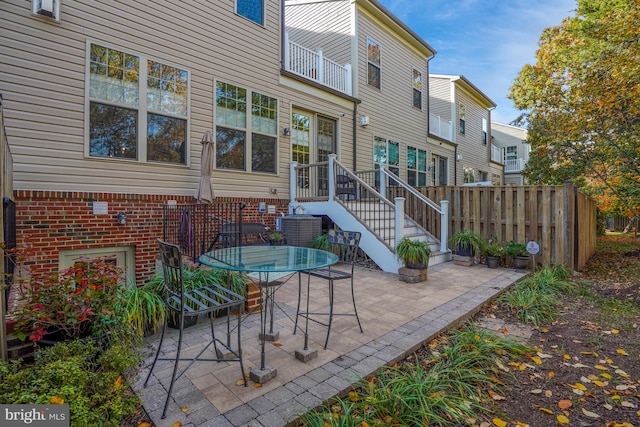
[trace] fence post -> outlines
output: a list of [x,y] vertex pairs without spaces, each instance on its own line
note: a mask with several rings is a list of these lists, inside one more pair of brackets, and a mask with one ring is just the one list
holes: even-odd
[[346,63],[345,68],[345,91],[348,95],[352,95],[352,80],[351,73],[352,75],[351,65]]
[[387,177],[383,170],[384,166],[383,164],[379,164],[379,168],[380,170],[379,175],[380,193],[386,200],[387,196],[386,189]]
[[335,178],[336,174],[335,169],[335,161],[337,156],[335,153],[328,156],[328,199],[331,203],[335,198]]
[[404,228],[404,219],[405,213],[404,206],[405,198],[401,197],[395,197],[395,232],[394,251],[403,236]]
[[290,62],[290,50],[289,37],[288,32],[285,32],[284,43],[285,48],[284,49],[284,69],[288,71],[291,71]]
[[443,252],[448,252],[448,245],[447,247],[448,239],[449,215],[449,200],[443,200],[440,202],[441,206],[441,216],[440,251]]
[[318,61],[317,68],[317,72],[316,81],[321,82],[319,83],[325,84],[324,79],[325,72],[324,68],[324,64],[323,55],[322,49],[318,49],[317,54]]
[[575,212],[573,200],[574,199],[573,184],[571,180],[566,180],[564,183],[564,194],[563,209],[564,213],[563,220],[563,229],[565,245],[563,249],[565,252],[563,255],[563,262],[565,266],[573,271],[575,267],[574,264],[574,258],[573,256],[575,243],[573,237],[574,227],[578,220],[578,212]]

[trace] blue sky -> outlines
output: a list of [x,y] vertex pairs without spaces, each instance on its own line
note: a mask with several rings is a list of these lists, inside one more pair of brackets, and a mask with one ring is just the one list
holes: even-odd
[[492,112],[492,120],[508,124],[518,116],[518,111],[507,97],[509,89],[516,75],[525,64],[534,63],[538,40],[544,28],[560,25],[562,18],[575,15],[576,0],[378,0],[382,4],[434,48],[438,53],[429,65],[431,73],[463,75],[499,106]]

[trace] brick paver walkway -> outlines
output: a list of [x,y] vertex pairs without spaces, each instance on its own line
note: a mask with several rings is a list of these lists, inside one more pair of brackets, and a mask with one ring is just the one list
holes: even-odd
[[[277,376],[260,387],[250,381],[248,388],[237,384],[241,377],[238,363],[197,362],[176,383],[166,419],[160,420],[172,367],[171,362],[159,362],[147,387],[142,389],[142,380],[135,387],[156,427],[172,426],[179,421],[184,426],[257,426],[274,427],[283,426],[296,419],[299,415],[333,397],[349,390],[353,383],[376,372],[381,367],[403,359],[440,332],[458,324],[475,314],[482,305],[523,276],[527,272],[510,269],[489,269],[482,265],[467,267],[457,266],[450,262],[429,268],[428,281],[412,284],[400,281],[397,275],[361,268],[356,271],[356,299],[364,333],[360,332],[354,317],[334,317],[328,348],[323,349],[326,327],[309,322],[310,345],[318,350],[318,357],[305,363],[295,358],[295,351],[303,348],[303,333],[293,334],[293,320],[295,315],[298,291],[298,279],[296,274],[278,290],[276,297],[280,310],[276,309],[276,329],[281,333],[277,342],[267,342],[267,364],[277,369]],[[260,369],[259,314],[251,314],[243,320],[242,345],[246,369]],[[207,339],[209,327],[208,320],[186,330],[183,346],[186,355],[196,353]],[[327,281],[311,280],[312,311],[325,311],[328,304]],[[336,310],[351,308],[351,300],[348,283],[336,282]],[[178,331],[169,329],[169,340],[176,340]],[[158,336],[148,338],[148,343],[155,348]],[[140,376],[145,379],[147,369]]]

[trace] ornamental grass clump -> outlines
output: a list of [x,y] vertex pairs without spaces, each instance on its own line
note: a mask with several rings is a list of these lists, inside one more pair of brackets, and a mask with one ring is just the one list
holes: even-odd
[[472,322],[459,330],[439,337],[421,350],[424,354],[409,356],[402,365],[384,368],[377,376],[359,383],[355,391],[349,392],[346,398],[337,399],[333,405],[325,406],[321,410],[307,413],[301,418],[304,426],[409,426],[428,425],[451,426],[468,425],[468,420],[486,411],[487,401],[486,390],[500,391],[501,383],[500,376],[509,375],[504,370],[496,369],[499,363],[506,365],[509,361],[519,358],[532,351],[510,338],[501,338],[475,327]]
[[500,296],[498,301],[503,304],[522,322],[536,326],[547,324],[556,320],[560,317],[560,294],[575,291],[576,287],[574,283],[568,280],[569,272],[563,265],[552,265],[539,270],[533,275],[520,280],[514,287]]

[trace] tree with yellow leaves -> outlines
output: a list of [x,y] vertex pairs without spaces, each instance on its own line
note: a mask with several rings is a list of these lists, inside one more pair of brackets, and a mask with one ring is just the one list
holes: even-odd
[[636,0],[578,0],[575,16],[565,18],[559,26],[545,29],[540,39],[535,64],[526,64],[514,80],[509,96],[522,113],[516,124],[528,127],[528,141],[533,149],[524,173],[532,183],[559,184],[569,179],[599,201],[602,208],[611,213],[622,213],[636,217],[640,211],[640,25],[640,2]]

